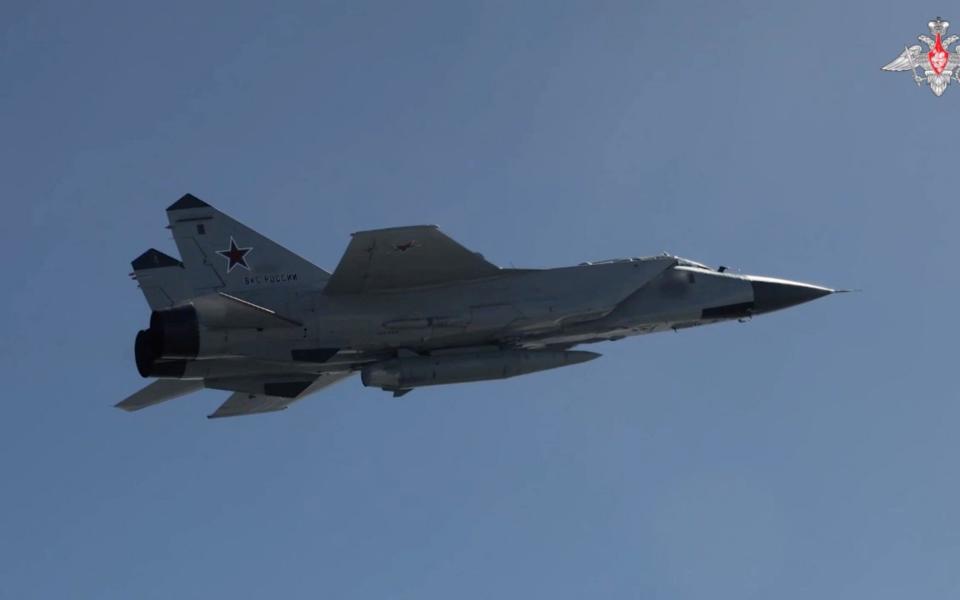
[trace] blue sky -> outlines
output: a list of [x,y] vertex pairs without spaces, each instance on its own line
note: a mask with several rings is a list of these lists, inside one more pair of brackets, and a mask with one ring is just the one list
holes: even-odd
[[[4,208],[0,249],[6,258],[0,368],[5,384],[0,432],[0,598],[417,598],[956,598],[960,591],[960,540],[956,369],[957,145],[951,132],[960,96],[954,83],[940,99],[913,85],[908,74],[879,71],[937,15],[947,8],[926,3],[816,2],[528,2],[94,3],[6,2],[0,12],[0,195]],[[280,414],[206,421],[225,394],[209,391],[132,415],[111,406],[144,383],[133,368],[132,341],[149,312],[129,273],[129,261],[151,245],[174,254],[162,209],[188,191],[331,270],[353,230],[430,222],[500,265],[548,267],[595,259],[670,252],[744,271],[864,290],[751,321],[594,346],[606,356],[588,364],[507,381],[419,390],[398,400],[350,381]]]

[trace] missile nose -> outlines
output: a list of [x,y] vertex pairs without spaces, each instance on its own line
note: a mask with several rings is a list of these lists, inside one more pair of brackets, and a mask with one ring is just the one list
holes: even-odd
[[565,364],[569,365],[581,363],[590,361],[600,357],[602,355],[598,353],[587,351],[576,350],[574,351],[568,351],[564,352]]
[[833,293],[833,289],[799,282],[769,278],[749,277],[754,292],[754,314],[770,312],[786,308],[814,300]]

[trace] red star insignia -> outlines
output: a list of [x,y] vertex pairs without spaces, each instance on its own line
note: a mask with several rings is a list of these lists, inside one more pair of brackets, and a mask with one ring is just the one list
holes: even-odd
[[227,259],[227,273],[230,273],[236,266],[240,266],[249,271],[250,269],[246,261],[246,255],[254,248],[250,247],[239,248],[231,235],[229,250],[217,251],[217,253]]

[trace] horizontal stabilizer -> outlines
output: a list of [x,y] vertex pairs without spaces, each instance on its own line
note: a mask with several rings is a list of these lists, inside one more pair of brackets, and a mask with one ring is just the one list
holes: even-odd
[[220,389],[230,389],[245,388],[251,391],[238,391],[231,395],[208,419],[255,414],[284,410],[291,404],[351,376],[351,372],[324,373],[311,383],[302,384],[301,380],[284,382],[274,379],[267,381],[254,382],[246,378],[237,378],[234,382],[224,379],[207,382],[207,387],[214,387]]
[[190,380],[158,379],[114,406],[132,412],[203,389],[204,385],[202,380]]
[[256,376],[246,377],[210,378],[205,379],[205,387],[215,389],[273,396],[291,399],[295,398],[313,384],[315,378],[313,374],[301,374]]
[[492,276],[500,272],[500,268],[486,260],[479,254],[469,250],[446,235],[433,225],[423,225],[356,232],[324,290],[325,294],[361,293],[422,286],[469,280]]
[[288,407],[290,400],[286,398],[275,397],[241,392],[235,392],[213,414],[207,415],[209,419],[256,414],[284,410]]

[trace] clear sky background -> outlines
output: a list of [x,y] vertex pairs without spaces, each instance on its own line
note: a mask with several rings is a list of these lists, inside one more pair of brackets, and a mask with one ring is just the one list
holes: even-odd
[[[960,22],[946,4],[884,2],[526,2],[82,3],[4,2],[0,11],[0,201],[3,205],[0,373],[0,598],[784,598],[960,598],[960,411],[956,382],[960,147],[953,126],[960,112],[960,84],[938,99],[906,75],[880,72],[939,13]],[[212,390],[131,415],[111,406],[144,384],[133,366],[132,338],[148,321],[148,307],[128,275],[129,261],[151,245],[175,255],[163,209],[188,191],[331,270],[354,230],[431,222],[500,265],[547,267],[605,258],[668,252],[752,272],[863,290],[754,320],[594,346],[605,358],[583,365],[506,381],[424,389],[397,400],[352,380],[279,414],[214,421],[204,419],[226,396]]]

